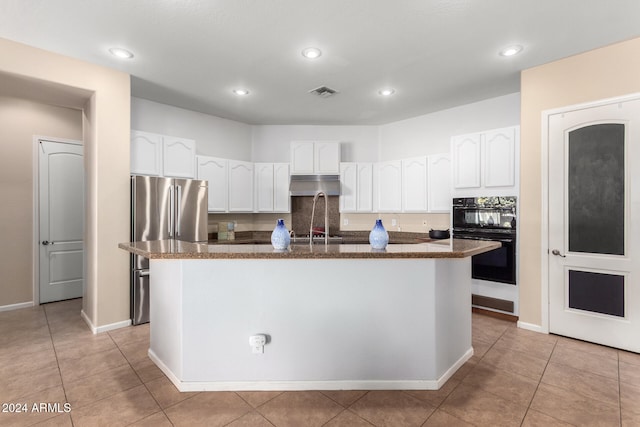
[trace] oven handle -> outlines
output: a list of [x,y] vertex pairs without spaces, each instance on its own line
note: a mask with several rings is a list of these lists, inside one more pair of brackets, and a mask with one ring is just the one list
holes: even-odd
[[511,239],[507,238],[508,239],[496,238],[477,237],[473,236],[459,236],[454,235],[453,237],[455,238],[471,240],[492,241],[500,242],[505,243],[513,243],[515,239]]

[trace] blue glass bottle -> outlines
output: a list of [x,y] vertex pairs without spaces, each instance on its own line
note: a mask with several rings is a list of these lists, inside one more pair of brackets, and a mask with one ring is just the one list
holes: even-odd
[[369,235],[369,241],[372,248],[378,250],[385,249],[389,241],[389,237],[388,233],[382,224],[381,219],[377,219],[375,225],[371,231]]
[[290,243],[290,236],[289,232],[285,226],[284,219],[278,219],[276,226],[273,231],[271,235],[271,242],[274,249],[279,250],[284,250],[288,248]]

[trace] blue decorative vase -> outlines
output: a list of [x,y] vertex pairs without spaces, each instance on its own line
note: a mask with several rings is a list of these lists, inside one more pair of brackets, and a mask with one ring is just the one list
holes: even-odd
[[382,224],[381,219],[377,219],[374,227],[371,231],[369,235],[369,241],[372,248],[378,250],[385,249],[389,241],[389,237],[388,233]]
[[284,250],[288,248],[290,243],[290,236],[289,232],[285,226],[284,219],[278,219],[277,224],[273,231],[271,235],[271,242],[274,249],[279,250]]

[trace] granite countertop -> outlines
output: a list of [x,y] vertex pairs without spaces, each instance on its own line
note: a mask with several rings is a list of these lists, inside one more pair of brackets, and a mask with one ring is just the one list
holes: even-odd
[[249,243],[227,242],[227,244],[194,243],[172,240],[167,240],[123,243],[119,244],[120,248],[141,256],[152,259],[309,259],[338,258],[352,259],[365,258],[464,258],[498,248],[502,245],[496,242],[456,239],[447,239],[418,243],[390,243],[386,249],[381,251],[373,250],[368,243],[356,244],[345,243],[324,245],[324,243],[316,243],[312,245],[305,243],[292,244],[288,250],[282,251],[275,251],[270,243]]

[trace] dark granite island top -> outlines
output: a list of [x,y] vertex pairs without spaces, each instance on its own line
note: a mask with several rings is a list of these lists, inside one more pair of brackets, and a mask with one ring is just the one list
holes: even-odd
[[119,247],[132,253],[151,259],[296,259],[343,259],[382,258],[463,258],[486,252],[500,247],[500,243],[496,242],[455,239],[448,239],[419,243],[407,243],[389,244],[386,249],[381,251],[373,250],[369,244],[338,243],[325,245],[324,243],[298,243],[292,244],[288,250],[276,252],[270,244],[241,243],[219,244],[197,243],[169,240],[121,243]]

